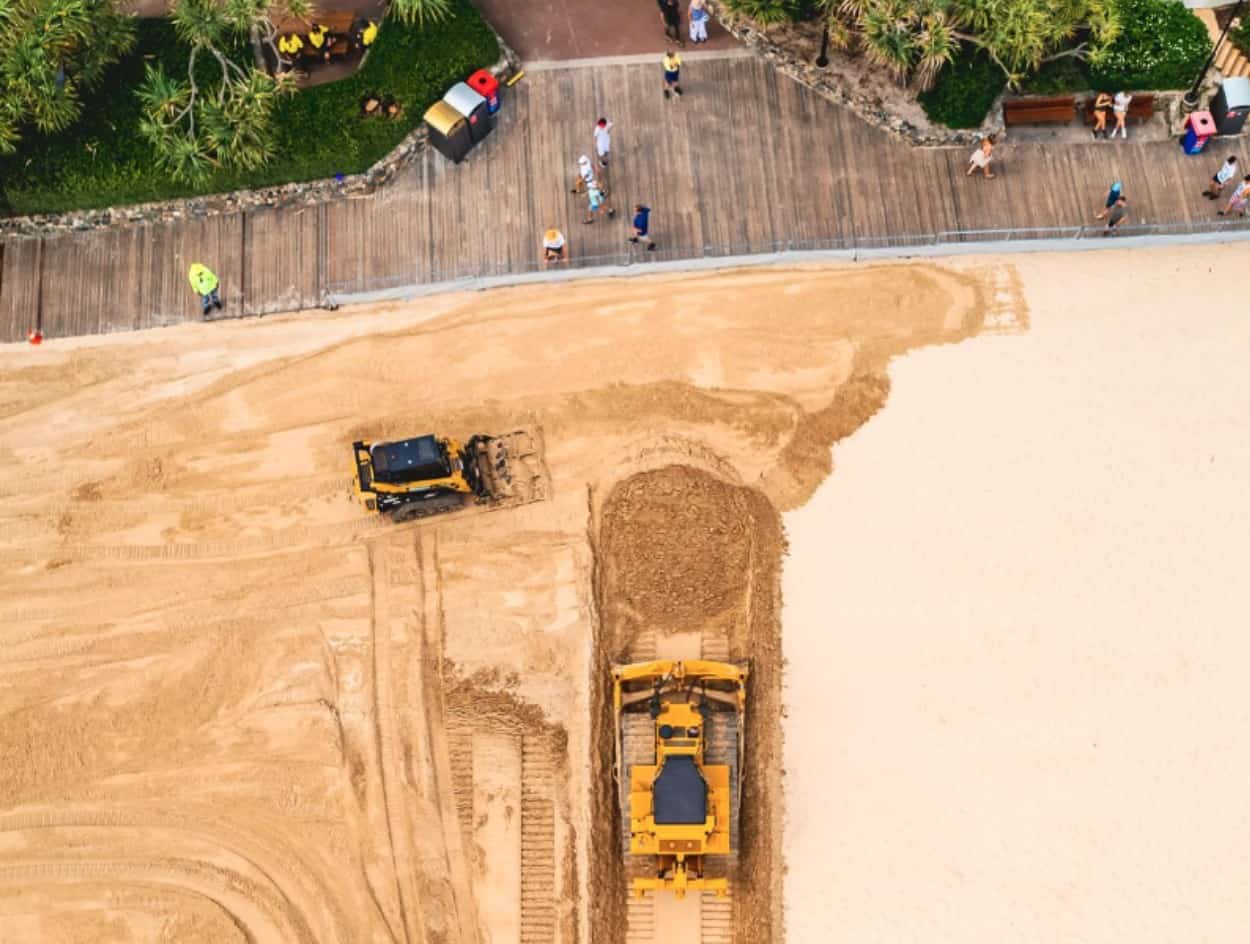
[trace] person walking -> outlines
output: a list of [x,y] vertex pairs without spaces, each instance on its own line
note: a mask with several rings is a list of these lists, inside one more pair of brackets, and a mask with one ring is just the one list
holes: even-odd
[[594,170],[589,157],[585,155],[581,155],[578,160],[577,176],[570,192],[574,194],[580,194],[593,184],[597,185]]
[[1121,90],[1115,95],[1112,103],[1115,120],[1115,125],[1109,137],[1114,138],[1118,130],[1122,139],[1127,139],[1126,121],[1132,97],[1127,91]]
[[545,231],[542,243],[542,253],[540,257],[544,268],[548,268],[553,264],[567,263],[569,256],[567,250],[565,237],[562,232],[554,228],[550,228]]
[[1237,159],[1236,155],[1230,155],[1216,173],[1207,189],[1202,194],[1212,200],[1217,199],[1225,185],[1236,176],[1237,168]]
[[1101,136],[1105,139],[1107,135],[1107,125],[1108,111],[1113,103],[1112,96],[1103,90],[1096,94],[1093,111],[1094,121],[1093,137],[1097,139]]
[[650,208],[642,204],[635,204],[632,224],[634,233],[627,240],[632,243],[639,244],[645,241],[647,251],[655,251],[656,243],[649,238],[649,220]]
[[1223,216],[1236,212],[1242,217],[1246,216],[1247,205],[1250,201],[1250,174],[1247,174],[1241,181],[1230,196],[1229,200],[1224,209],[1218,211],[1218,215]]
[[605,210],[609,218],[614,217],[616,211],[608,202],[606,194],[597,181],[592,181],[587,184],[588,209],[586,218],[582,221],[585,225],[594,223],[596,216],[601,210]]
[[684,42],[681,37],[680,26],[680,8],[678,0],[657,0],[662,23],[667,37],[678,43],[679,46],[684,46]]
[[220,310],[224,307],[219,295],[219,281],[215,274],[206,266],[200,263],[194,263],[189,268],[188,277],[192,287],[200,297],[202,308],[202,317],[206,317],[213,307]]
[[679,96],[683,95],[680,83],[680,70],[682,63],[680,56],[672,50],[667,50],[662,61],[664,76],[664,85],[663,94],[666,99],[671,98],[671,92],[675,92]]
[[971,176],[976,169],[980,169],[986,178],[991,178],[995,177],[990,168],[994,143],[994,139],[991,135],[983,138],[978,147],[970,157],[966,176]]
[[1102,219],[1107,217],[1122,195],[1122,182],[1116,179],[1112,184],[1106,198],[1103,210],[1096,215],[1095,219]]
[[1118,227],[1124,223],[1127,219],[1127,200],[1121,195],[1110,210],[1106,227],[1103,232],[1103,237],[1114,235]]
[[603,189],[606,195],[609,173],[609,165],[611,142],[610,133],[613,127],[613,123],[602,116],[597,122],[594,131],[595,146],[598,162],[604,185]]
[[708,0],[691,0],[688,13],[689,27],[689,35],[693,44],[706,43],[708,39],[707,29],[710,18],[710,11]]

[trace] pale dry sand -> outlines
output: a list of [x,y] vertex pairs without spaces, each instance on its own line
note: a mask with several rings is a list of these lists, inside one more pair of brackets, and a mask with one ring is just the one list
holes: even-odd
[[1250,321],[1244,299],[1245,248],[1230,247],[1007,257],[1021,275],[1032,323],[1028,332],[914,351],[890,365],[893,388],[885,410],[836,448],[835,471],[805,507],[785,517],[790,550],[784,572],[787,941],[807,942],[1135,942],[1234,942],[1247,940],[1250,917],[1250,702],[1247,693],[1250,532]]

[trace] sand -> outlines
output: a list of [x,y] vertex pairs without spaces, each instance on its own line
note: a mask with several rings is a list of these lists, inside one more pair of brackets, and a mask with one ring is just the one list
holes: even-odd
[[890,403],[836,450],[836,471],[803,508],[784,517],[791,551],[785,566],[787,941],[1232,942],[1250,925],[1249,706],[1245,693],[1250,525],[1245,487],[1250,478],[1250,326],[1236,281],[1245,249],[1232,247],[1014,257],[1032,321],[1028,332],[912,352],[892,363]]
[[[0,941],[601,942],[645,941],[658,934],[653,900],[627,907],[605,693],[610,662],[658,652],[750,660],[752,703],[740,844],[729,902],[692,900],[683,917],[711,942],[780,941],[782,872],[779,575],[784,546],[778,510],[801,504],[829,471],[829,445],[881,407],[888,358],[915,345],[962,339],[1010,305],[992,268],[919,266],[764,270],[520,288],[337,312],[7,347],[0,357]],[[525,426],[544,442],[550,497],[518,507],[393,525],[350,498],[353,439],[506,431]]]
[[[1013,466],[1011,482],[1041,496],[1050,483],[1080,498],[1081,453],[1023,433],[1074,424],[1090,413],[1074,380],[1036,414],[1007,409],[1012,386],[1040,383],[1062,369],[1104,378],[1104,396],[1129,390],[1139,360],[1195,350],[1179,321],[1171,337],[1139,331],[1116,344],[1139,355],[1105,371],[1106,344],[1056,348],[1031,381],[1017,354],[997,355],[1013,366],[997,375],[987,365],[969,371],[956,364],[971,351],[1026,352],[1039,329],[1029,329],[1021,286],[1065,285],[1065,261],[968,259],[943,264],[790,267],[540,286],[423,298],[420,302],[0,348],[0,941],[429,942],[429,944],[645,944],[678,923],[707,944],[940,937],[943,927],[1047,928],[1046,879],[1088,909],[1117,908],[1129,873],[1075,875],[1043,813],[1062,815],[1092,844],[1111,794],[1058,802],[1046,788],[1072,788],[1068,729],[1094,730],[1124,760],[1150,747],[1167,708],[1183,713],[1190,737],[1206,711],[1222,704],[1190,633],[1218,649],[1218,622],[1190,600],[1196,619],[1131,654],[1184,654],[1186,684],[1202,685],[1205,701],[1156,700],[1170,674],[1119,673],[1120,703],[1094,698],[1130,637],[1115,645],[1082,622],[1081,640],[1096,659],[1063,661],[1034,615],[1051,587],[1042,563],[1052,558],[1095,573],[1106,557],[1073,497],[1049,533],[1040,519],[1021,532],[1016,508],[988,486],[962,501],[931,464],[990,451],[977,470],[998,484],[1007,476],[1003,455],[1032,456],[1027,473]],[[752,665],[739,850],[729,863],[730,900],[628,901],[606,699],[609,664],[657,655],[744,659]],[[532,428],[543,444],[550,489],[543,501],[395,525],[366,511],[350,495],[350,442]],[[976,695],[975,657],[1007,659],[1023,646],[1075,667],[1087,698],[1063,702],[1035,663],[1003,667],[991,713],[983,700],[952,704],[952,731],[990,713],[1012,735],[1010,763],[974,739],[932,737],[931,727],[908,728],[904,706],[943,704],[943,692]],[[1184,400],[1156,391],[1128,430],[1155,451],[1161,483],[1196,495],[1189,511],[1241,507],[1217,496],[1231,465],[1168,466],[1191,455],[1159,437],[1156,417]],[[914,362],[953,365],[907,389],[924,447],[899,447],[870,469],[847,462],[895,408],[888,365],[905,379]],[[939,637],[926,612],[912,608],[922,589],[975,579],[955,598],[962,613],[993,603],[995,622],[935,653]],[[977,823],[1001,820],[1027,796],[1038,857],[943,831],[975,814]],[[1192,888],[1191,914],[1206,914],[1231,861],[1184,860],[1191,871],[1170,885],[1174,905]],[[930,537],[944,542],[909,569],[899,543],[904,522],[939,505],[958,520]],[[1136,539],[1161,557],[1181,549],[1195,589],[1212,578],[1196,555],[1208,544]],[[868,630],[846,612],[859,593],[909,610]],[[828,517],[830,487],[859,487],[860,530]],[[1029,562],[1033,595],[1023,608],[996,578],[1012,560]],[[960,849],[963,913],[930,870]],[[1077,583],[1064,597],[1088,607],[1139,581]],[[1175,529],[1191,520],[1159,502],[1133,503],[1141,523]],[[998,771],[1017,792],[961,792],[965,770]],[[1200,742],[1178,738],[1163,775],[1203,759]],[[997,551],[992,567],[969,568],[961,534]],[[1217,822],[1217,794],[1166,828]],[[1135,851],[1167,841],[1143,811]],[[940,407],[971,383],[982,412]],[[1160,291],[1179,291],[1177,274],[1160,269]],[[923,915],[945,916],[937,934],[923,934]],[[1032,299],[1033,318],[1060,302]],[[1099,766],[1084,754],[1078,764],[1091,778]]]

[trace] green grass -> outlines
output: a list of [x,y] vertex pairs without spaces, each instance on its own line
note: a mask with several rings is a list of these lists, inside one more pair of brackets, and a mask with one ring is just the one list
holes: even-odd
[[[135,50],[112,68],[99,87],[84,96],[83,118],[65,132],[47,137],[28,132],[17,154],[0,160],[0,182],[5,212],[20,214],[97,208],[317,179],[363,171],[389,152],[419,123],[426,108],[441,97],[446,88],[478,68],[493,64],[501,54],[495,36],[467,0],[452,0],[453,18],[418,30],[387,18],[363,68],[344,80],[304,90],[280,100],[275,109],[274,126],[277,154],[267,166],[257,171],[218,172],[201,188],[176,182],[154,166],[152,150],[137,134],[141,110],[134,91],[142,80],[145,62],[162,63],[169,75],[185,75],[187,55],[166,20],[141,20]],[[363,118],[358,111],[361,97],[371,91],[395,96],[405,107],[402,119]],[[205,63],[196,76],[213,77],[215,67]]]

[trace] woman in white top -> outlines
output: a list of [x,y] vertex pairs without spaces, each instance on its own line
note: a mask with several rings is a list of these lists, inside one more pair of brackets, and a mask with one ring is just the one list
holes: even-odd
[[995,176],[990,170],[994,140],[992,136],[986,136],[970,157],[966,175],[972,175],[976,169],[981,169],[986,178],[991,178]]
[[1127,135],[1126,122],[1129,107],[1133,97],[1125,91],[1119,91],[1113,98],[1113,110],[1116,124],[1109,137],[1114,138],[1118,130],[1121,137],[1126,139]]

